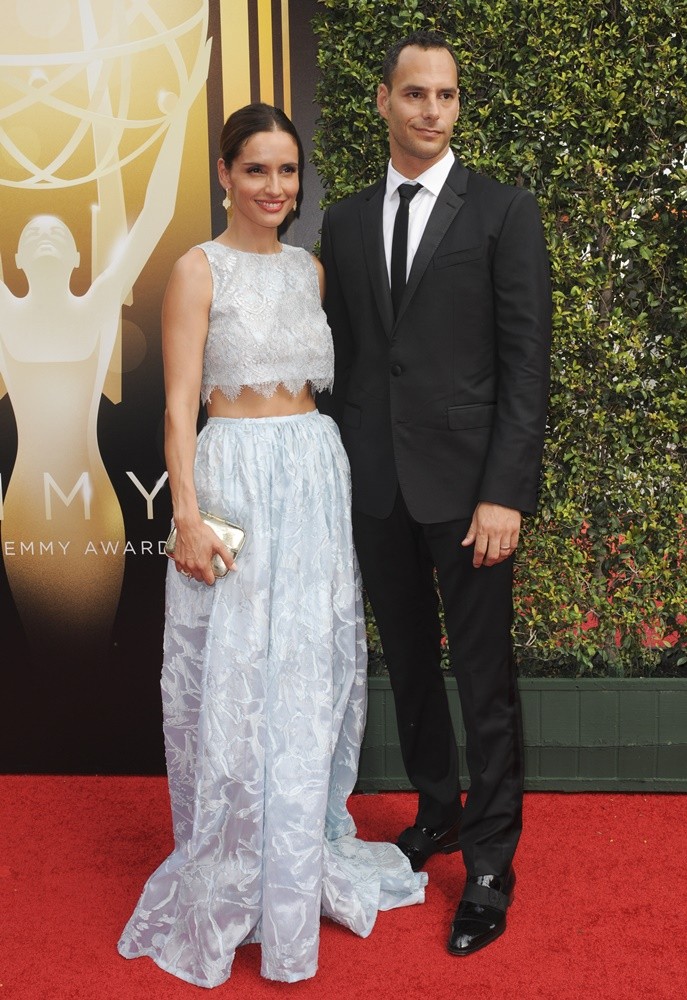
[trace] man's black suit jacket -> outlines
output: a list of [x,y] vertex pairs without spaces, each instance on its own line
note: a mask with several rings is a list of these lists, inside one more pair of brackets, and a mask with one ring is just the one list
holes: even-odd
[[382,214],[385,180],[327,209],[322,229],[322,259],[326,273],[325,307],[334,338],[336,369],[333,397],[319,399],[320,408],[337,419],[351,464],[354,508],[364,513],[381,518],[390,514],[399,484],[410,514],[422,524],[470,518],[478,501],[488,501],[532,513],[536,508],[548,392],[551,309],[548,261],[537,203],[528,191],[497,182],[468,170],[457,159],[434,207],[414,259],[398,316],[394,322],[382,235]]

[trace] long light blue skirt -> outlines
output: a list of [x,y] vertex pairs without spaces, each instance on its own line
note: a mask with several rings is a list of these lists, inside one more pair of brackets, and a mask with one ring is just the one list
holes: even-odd
[[355,783],[366,710],[366,650],[359,573],[351,540],[349,466],[334,422],[315,411],[303,415],[253,419],[211,418],[198,437],[195,477],[200,507],[245,527],[246,543],[236,562],[239,569],[210,586],[187,579],[169,563],[162,683],[167,764],[176,849],[151,876],[118,945],[126,958],[149,955],[161,968],[204,988],[219,985],[229,977],[236,947],[249,942],[261,942],[263,976],[290,983],[316,974],[321,912],[366,937],[380,910],[424,901],[425,873],[415,874],[395,845],[360,841],[345,803]]

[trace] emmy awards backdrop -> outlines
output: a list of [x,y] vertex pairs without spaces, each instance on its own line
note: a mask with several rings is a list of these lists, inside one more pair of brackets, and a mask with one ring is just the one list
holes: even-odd
[[[150,772],[163,768],[158,687],[162,637],[165,560],[162,549],[171,518],[162,442],[163,397],[159,321],[161,298],[173,261],[190,246],[220,232],[226,223],[215,178],[216,142],[225,116],[238,105],[261,98],[291,109],[290,62],[295,29],[305,43],[312,68],[309,88],[300,95],[309,136],[313,127],[314,50],[307,25],[289,17],[289,4],[233,0],[4,0],[0,68],[0,383],[0,636],[4,711],[0,752],[0,770],[56,772]],[[316,239],[316,216],[306,237],[301,218],[298,242]],[[301,17],[313,4],[294,4]]]

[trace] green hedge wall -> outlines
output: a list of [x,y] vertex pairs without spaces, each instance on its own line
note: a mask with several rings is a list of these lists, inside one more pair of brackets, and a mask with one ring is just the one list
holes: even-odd
[[[517,563],[515,643],[523,674],[687,674],[687,473],[685,460],[687,420],[687,172],[685,165],[687,134],[687,0],[524,0],[323,0],[314,26],[319,42],[321,116],[314,156],[331,203],[381,176],[387,157],[385,131],[374,104],[382,57],[390,42],[416,28],[436,29],[454,44],[460,62],[462,109],[453,145],[467,166],[532,190],[541,205],[551,258],[555,308],[552,389],[539,514],[527,523]],[[379,648],[371,621],[372,654]]]

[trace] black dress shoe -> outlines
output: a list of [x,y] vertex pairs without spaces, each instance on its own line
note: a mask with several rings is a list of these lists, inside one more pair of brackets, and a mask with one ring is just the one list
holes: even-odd
[[456,912],[448,941],[448,951],[456,955],[468,955],[488,945],[502,934],[506,927],[506,912],[514,897],[515,875],[512,867],[505,876],[486,875],[482,876],[468,876],[464,892]]
[[435,831],[429,828],[422,828],[415,825],[408,828],[401,833],[397,841],[397,845],[408,858],[411,864],[412,870],[416,872],[422,869],[428,858],[437,853],[450,854],[460,849],[459,839],[460,819],[454,825],[443,831]]

